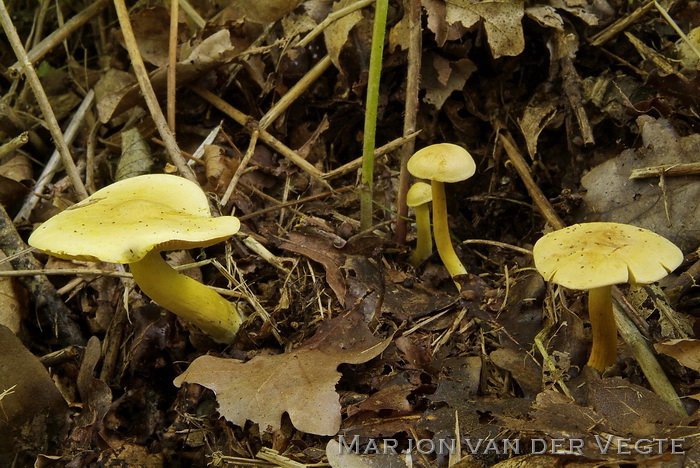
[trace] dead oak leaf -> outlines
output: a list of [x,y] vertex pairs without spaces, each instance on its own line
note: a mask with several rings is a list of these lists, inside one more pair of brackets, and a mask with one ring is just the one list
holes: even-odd
[[672,339],[653,344],[656,351],[675,358],[680,364],[693,370],[700,371],[700,340],[694,339]]
[[349,313],[325,323],[314,337],[292,352],[273,356],[257,356],[247,362],[210,356],[203,356],[196,359],[185,372],[175,379],[174,384],[179,387],[183,382],[197,383],[215,391],[219,405],[219,413],[228,420],[243,427],[247,419],[257,423],[264,429],[278,429],[283,412],[288,413],[293,424],[299,431],[321,435],[335,435],[341,427],[341,405],[335,387],[341,376],[337,369],[340,364],[357,364],[367,362],[381,353],[391,341],[391,337],[385,340],[374,337],[359,313]]
[[486,0],[482,1],[466,0],[448,0],[446,11],[447,24],[453,24],[459,22],[467,29],[479,21],[483,20],[490,48],[495,58],[502,56],[518,56],[524,49],[524,36],[522,26],[522,18],[524,14],[523,0]]

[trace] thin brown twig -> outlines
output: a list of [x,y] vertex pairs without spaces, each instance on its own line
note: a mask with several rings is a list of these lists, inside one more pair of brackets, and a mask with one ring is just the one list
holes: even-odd
[[28,142],[29,140],[28,132],[26,131],[15,137],[8,142],[5,143],[0,146],[0,159],[4,158],[9,155],[14,153],[18,149]]
[[280,99],[259,121],[259,128],[263,130],[269,126],[303,93],[328,69],[332,63],[330,56],[326,55],[313,67],[283,96]]
[[263,214],[278,210],[297,205],[306,203],[337,194],[353,190],[357,187],[353,186],[346,186],[335,190],[314,195],[298,199],[285,202],[281,202],[277,205],[263,209],[247,215],[239,216],[239,220],[243,221],[249,219],[259,216]]
[[221,200],[222,207],[227,204],[240,178],[243,174],[248,165],[248,164],[254,153],[257,144],[259,133],[258,129],[252,132],[248,148],[246,152],[232,177],[230,182]]
[[[420,0],[407,0],[408,7],[405,14],[409,15],[409,42],[405,110],[403,132],[404,137],[413,133],[416,129],[420,76],[422,45],[421,5]],[[407,169],[407,163],[415,148],[415,139],[408,139],[401,149],[399,181],[397,202],[396,233],[396,240],[398,244],[404,244],[406,239],[408,207],[406,203],[406,198],[410,183],[410,175]]]
[[168,125],[161,109],[148,75],[145,65],[141,56],[131,24],[128,11],[124,0],[114,0],[114,3],[126,48],[129,54],[140,89],[154,122],[165,145],[171,160],[182,176],[198,184],[195,174],[187,164],[181,153],[174,136]]
[[175,134],[176,130],[176,70],[178,46],[178,10],[179,2],[175,0],[171,2],[170,17],[169,44],[168,57],[167,84],[166,83],[167,93],[167,119],[170,130]]

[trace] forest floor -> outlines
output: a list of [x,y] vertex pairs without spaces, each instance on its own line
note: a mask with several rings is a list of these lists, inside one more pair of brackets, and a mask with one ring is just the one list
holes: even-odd
[[[0,203],[0,249],[5,253],[0,290],[0,466],[263,466],[402,467],[699,466],[699,419],[693,415],[700,405],[700,340],[696,341],[700,235],[699,116],[700,3],[694,1],[548,0],[409,0],[389,2],[376,123],[366,113],[375,9],[385,2],[342,0],[181,1],[176,17],[167,1],[124,1],[0,1]],[[132,177],[164,173],[188,176],[206,192],[213,214],[238,216],[241,231],[217,244],[166,253],[168,261],[236,304],[246,319],[231,344],[220,344],[140,291],[126,265],[54,257],[24,244],[37,227],[99,189]],[[627,223],[654,231],[679,246],[686,258],[660,285],[621,285],[614,292],[619,333],[616,361],[602,373],[586,365],[592,343],[586,293],[547,283],[533,266],[532,247],[544,234],[571,224],[597,221]],[[415,150],[445,141],[467,149],[477,165],[473,178],[445,185],[451,240],[468,274],[452,278],[436,252],[415,266],[410,261],[416,240],[413,210],[401,205],[411,179],[402,167]],[[360,223],[362,147],[375,127],[372,209],[369,227]],[[168,207],[187,201],[184,192],[162,201]],[[20,65],[26,49],[34,71]]]

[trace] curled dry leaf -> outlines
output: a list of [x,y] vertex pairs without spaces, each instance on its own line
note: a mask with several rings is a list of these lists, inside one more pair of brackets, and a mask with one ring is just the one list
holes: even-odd
[[700,371],[700,340],[694,339],[673,339],[653,344],[656,351],[675,358],[678,362],[684,366],[697,371]]
[[288,413],[292,423],[300,431],[321,435],[335,435],[341,427],[341,405],[334,387],[342,375],[336,369],[341,363],[356,364],[367,362],[381,353],[392,339],[381,340],[373,336],[360,314],[349,313],[325,323],[314,337],[292,352],[273,356],[258,356],[247,362],[210,356],[203,356],[196,359],[185,372],[175,379],[174,384],[179,387],[183,382],[196,383],[215,391],[219,405],[219,413],[228,420],[243,427],[247,419],[258,423],[263,430],[280,428],[280,421],[284,412]]

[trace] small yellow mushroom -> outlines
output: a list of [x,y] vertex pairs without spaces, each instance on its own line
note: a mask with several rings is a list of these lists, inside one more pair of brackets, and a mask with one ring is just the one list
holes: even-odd
[[416,152],[408,161],[407,168],[414,177],[431,181],[433,210],[433,231],[437,251],[443,263],[452,277],[467,274],[467,270],[463,265],[457,255],[452,244],[449,231],[444,183],[451,183],[465,180],[471,177],[475,172],[476,166],[470,154],[464,149],[456,145],[447,143],[441,143],[428,146]]
[[416,247],[411,257],[410,262],[415,268],[419,265],[432,254],[432,239],[430,221],[430,210],[428,205],[432,199],[432,190],[429,184],[422,182],[417,182],[410,187],[407,193],[406,201],[408,206],[414,208],[416,220],[417,236],[417,242]]

